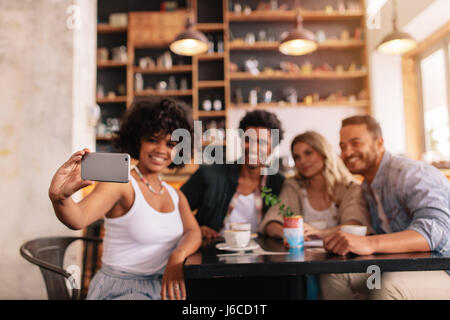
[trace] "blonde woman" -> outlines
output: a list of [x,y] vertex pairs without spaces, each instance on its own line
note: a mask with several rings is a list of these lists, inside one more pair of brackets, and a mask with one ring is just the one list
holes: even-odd
[[[365,201],[362,196],[360,186],[347,169],[341,160],[323,136],[313,131],[308,131],[295,137],[291,144],[291,150],[297,172],[295,177],[285,180],[279,197],[282,203],[291,208],[294,213],[304,217],[304,231],[306,241],[312,237],[323,238],[339,230],[339,225],[364,225],[370,227],[370,220]],[[283,237],[283,232],[282,228],[283,218],[278,212],[278,206],[274,206],[268,211],[261,224],[259,231],[273,237]]]

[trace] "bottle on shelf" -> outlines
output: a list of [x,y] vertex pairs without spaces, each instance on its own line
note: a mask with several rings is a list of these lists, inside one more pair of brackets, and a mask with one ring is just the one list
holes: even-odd
[[266,90],[264,94],[264,102],[267,103],[271,103],[272,101],[272,91],[268,90]]
[[180,90],[188,90],[188,83],[186,78],[182,78],[180,82]]
[[176,81],[175,76],[170,76],[169,78],[168,89],[171,90],[176,90],[178,89]]
[[258,95],[256,87],[255,89],[252,89],[249,93],[249,104],[252,106],[256,106],[258,102]]
[[278,0],[271,0],[270,3],[271,10],[277,10],[278,8]]
[[223,38],[220,34],[218,37],[217,44],[217,52],[219,53],[223,53],[224,51],[224,45]]
[[99,84],[97,87],[97,99],[103,99],[105,96],[105,91],[103,85]]
[[144,89],[144,82],[143,77],[141,73],[136,73],[135,76],[135,91],[143,91]]
[[214,42],[213,37],[212,35],[208,35],[207,37],[208,41],[208,53],[214,53]]
[[125,96],[126,94],[126,85],[123,83],[122,83],[118,85],[118,92],[120,96]]
[[243,96],[241,88],[236,88],[234,92],[234,99],[236,104],[240,104],[243,103]]

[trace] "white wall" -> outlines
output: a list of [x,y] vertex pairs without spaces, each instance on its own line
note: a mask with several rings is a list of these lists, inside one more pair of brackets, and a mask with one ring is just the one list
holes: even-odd
[[[75,131],[74,120],[85,123],[84,116],[77,118],[93,95],[95,84],[91,76],[75,76],[80,65],[95,65],[96,1],[80,0],[83,18],[92,22],[73,32],[66,27],[67,16],[66,9],[74,0],[15,0],[0,0],[0,22],[2,53],[0,57],[0,168],[0,202],[2,206],[0,213],[0,299],[46,299],[46,291],[39,269],[26,261],[19,255],[19,247],[23,242],[37,237],[76,234],[68,229],[56,219],[47,194],[52,175],[56,170],[73,152],[73,135],[76,131],[82,141],[93,139],[90,132],[81,130]],[[74,33],[85,33],[84,45],[79,44],[76,49]],[[77,60],[75,50],[85,50],[84,58]],[[75,261],[75,252],[70,251],[67,261]],[[74,102],[74,94],[80,95],[80,101]]]
[[96,100],[95,92],[96,76],[96,57],[94,56],[97,46],[96,27],[97,29],[97,1],[87,0],[73,0],[74,4],[79,6],[80,14],[80,29],[73,30],[73,79],[72,112],[73,116],[72,121],[72,146],[73,150],[79,150],[88,147],[92,150],[95,150],[96,141],[95,138],[95,127],[88,123],[89,115],[89,109],[92,108]]
[[405,123],[403,104],[403,90],[401,66],[401,58],[397,56],[384,55],[377,52],[373,52],[370,57],[371,61],[371,90],[372,114],[379,122],[382,129],[386,147],[388,151],[397,154],[406,154]]

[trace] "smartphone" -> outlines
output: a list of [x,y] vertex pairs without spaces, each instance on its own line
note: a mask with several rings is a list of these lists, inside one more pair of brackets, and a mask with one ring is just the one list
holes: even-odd
[[130,156],[126,153],[89,153],[84,156],[81,162],[81,176],[83,180],[87,180],[107,182],[127,183],[129,181],[130,163]]

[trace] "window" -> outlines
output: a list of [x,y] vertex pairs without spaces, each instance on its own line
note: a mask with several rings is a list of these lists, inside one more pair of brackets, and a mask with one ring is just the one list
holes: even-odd
[[450,74],[449,70],[450,58],[449,54],[450,42],[450,36],[442,42],[420,57],[419,64],[421,93],[422,99],[424,148],[425,152],[423,156],[424,160],[435,163],[446,162],[450,162]]

